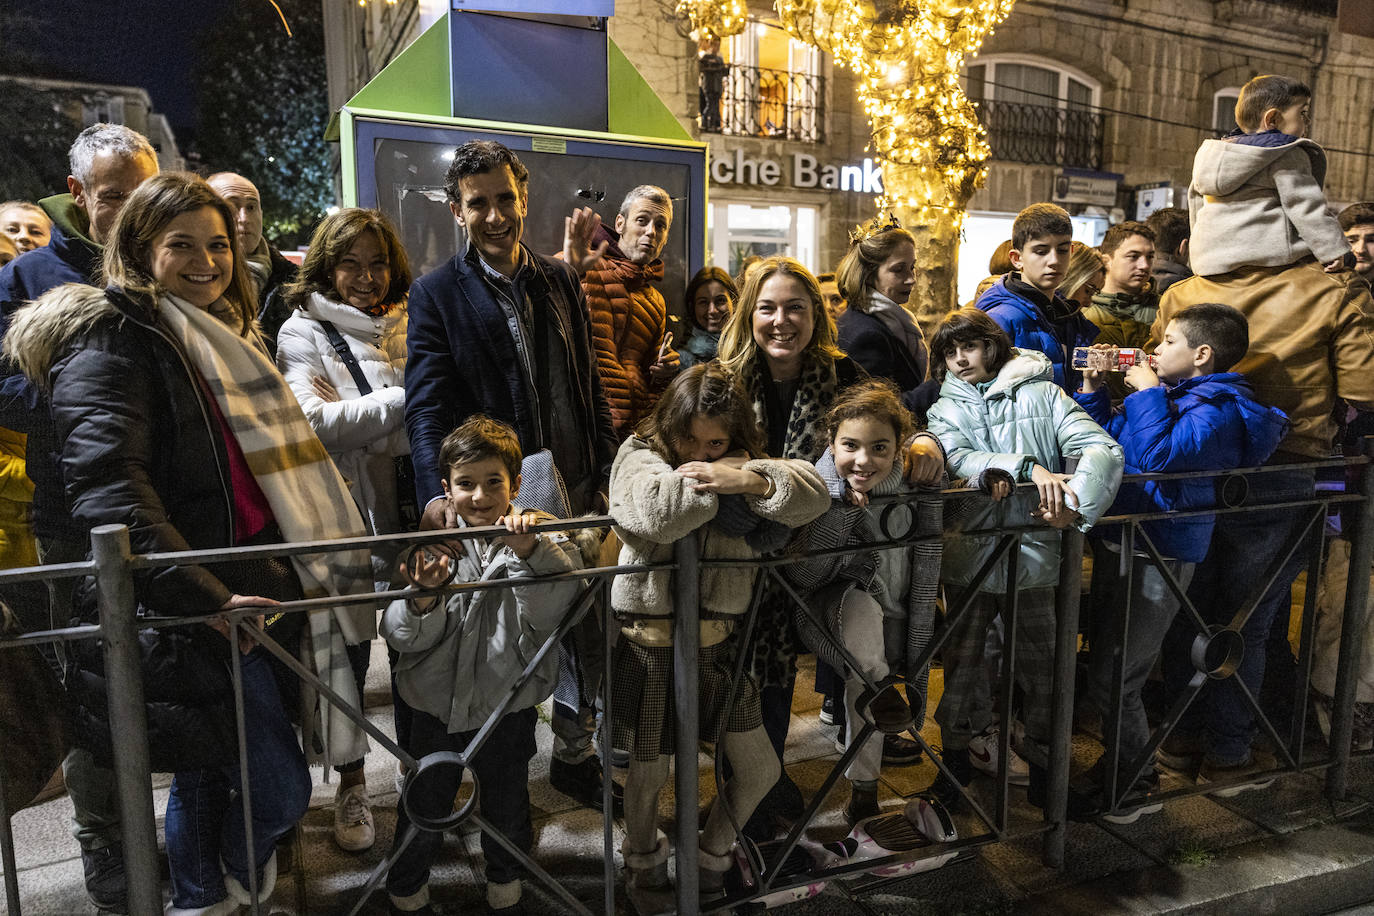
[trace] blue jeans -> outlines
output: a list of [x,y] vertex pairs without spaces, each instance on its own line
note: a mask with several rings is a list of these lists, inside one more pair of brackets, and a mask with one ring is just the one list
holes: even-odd
[[[1127,591],[1120,550],[1111,550],[1101,543],[1094,547],[1093,587],[1101,590],[1094,598],[1095,613],[1089,627],[1092,652],[1089,667],[1089,698],[1107,723],[1117,712],[1111,706],[1112,683],[1118,656],[1121,660],[1123,679],[1119,727],[1120,766],[1126,769],[1150,741],[1150,729],[1140,694],[1179,608],[1179,600],[1168,585],[1159,567],[1148,557],[1133,556],[1129,622],[1123,628]],[[1166,564],[1184,590],[1189,588],[1195,564],[1169,559]]]
[[[1176,734],[1201,738],[1209,761],[1223,766],[1247,763],[1256,726],[1255,711],[1235,682],[1237,677],[1258,701],[1265,676],[1266,642],[1277,614],[1287,616],[1291,600],[1291,586],[1307,561],[1307,549],[1299,545],[1241,629],[1244,651],[1234,677],[1207,683],[1176,727]],[[1263,582],[1269,569],[1310,513],[1306,508],[1288,508],[1219,516],[1207,556],[1198,566],[1187,594],[1208,624],[1228,625],[1254,588]],[[1180,614],[1166,637],[1162,659],[1167,695],[1171,706],[1184,691],[1195,670],[1190,661],[1190,648],[1197,633],[1190,615]],[[1315,477],[1311,468],[1250,475],[1250,505],[1311,498],[1315,491]],[[1321,536],[1319,527],[1308,536]]]
[[226,897],[220,862],[243,887],[249,888],[249,866],[260,870],[274,853],[276,843],[306,812],[311,794],[311,782],[305,759],[285,714],[265,649],[257,648],[242,658],[242,670],[248,777],[252,803],[254,854],[247,849],[241,798],[241,776],[236,758],[221,768],[175,773],[166,812],[165,827],[174,905],[181,908],[207,907]]

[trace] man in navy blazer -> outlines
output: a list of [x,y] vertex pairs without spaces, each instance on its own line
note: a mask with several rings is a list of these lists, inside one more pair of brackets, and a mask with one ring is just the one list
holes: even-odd
[[[444,181],[450,209],[468,237],[464,251],[414,282],[409,293],[405,411],[423,528],[454,527],[453,516],[446,517],[438,455],[442,439],[469,416],[479,412],[512,425],[526,455],[548,448],[565,481],[573,513],[605,510],[604,492],[617,446],[591,343],[589,313],[575,267],[594,261],[605,248],[591,252],[588,241],[600,221],[585,209],[566,220],[568,263],[534,253],[521,242],[528,205],[528,170],[512,151],[495,141],[475,140],[458,147]],[[595,722],[588,686],[597,680],[581,663],[595,669],[600,652],[566,653],[563,677],[555,694],[555,748],[550,777],[554,787],[587,804],[600,807],[602,771],[591,742]]]

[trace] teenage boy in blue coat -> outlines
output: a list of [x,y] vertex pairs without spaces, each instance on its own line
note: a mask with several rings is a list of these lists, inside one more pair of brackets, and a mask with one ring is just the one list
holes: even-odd
[[1069,264],[1072,240],[1072,221],[1066,210],[1053,204],[1037,203],[1022,210],[1014,220],[1010,258],[1013,269],[978,298],[976,307],[986,312],[1009,336],[1016,349],[1042,351],[1051,361],[1054,381],[1072,395],[1079,383],[1079,373],[1072,368],[1072,352],[1075,347],[1091,345],[1098,335],[1099,329],[1080,313],[1080,305],[1058,293]]
[[[1203,302],[1182,310],[1168,325],[1156,351],[1157,369],[1137,364],[1125,373],[1126,384],[1135,389],[1113,413],[1102,372],[1087,370],[1078,402],[1123,446],[1126,474],[1205,471],[1257,466],[1269,459],[1289,425],[1282,411],[1256,403],[1242,374],[1225,371],[1245,356],[1249,341],[1247,320],[1236,308]],[[1119,727],[1120,749],[1116,795],[1125,797],[1109,820],[1128,823],[1162,807],[1142,797],[1159,789],[1153,760],[1139,760],[1151,737],[1140,694],[1179,606],[1178,598],[1140,540],[1149,539],[1181,589],[1187,589],[1197,563],[1206,557],[1215,521],[1213,514],[1144,521],[1130,555],[1130,621],[1123,621],[1128,589],[1123,544],[1131,544],[1123,525],[1097,545],[1093,588],[1106,590],[1094,603],[1101,611],[1092,622],[1089,698],[1107,722],[1115,713],[1111,706],[1111,685],[1118,656],[1122,659],[1123,681]],[[1123,485],[1109,514],[1183,511],[1217,505],[1215,478],[1194,478]],[[1104,790],[1108,785],[1105,755],[1091,774]],[[1127,782],[1143,762],[1145,770],[1126,794]]]

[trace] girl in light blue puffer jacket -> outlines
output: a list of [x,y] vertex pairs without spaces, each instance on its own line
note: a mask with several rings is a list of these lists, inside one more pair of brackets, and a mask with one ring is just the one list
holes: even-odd
[[[934,716],[941,727],[946,765],[963,785],[973,776],[968,743],[991,725],[989,709],[976,701],[987,629],[1006,603],[1008,561],[1014,559],[1018,595],[1015,674],[1024,692],[1025,737],[1020,749],[1030,766],[1030,801],[1043,807],[1045,799],[1055,628],[1055,588],[1058,576],[1060,529],[1073,525],[1085,531],[1109,508],[1122,477],[1122,448],[1054,382],[1049,360],[1039,352],[1015,350],[1006,334],[984,312],[967,307],[946,317],[931,343],[932,376],[942,379],[941,396],[928,412],[928,426],[946,448],[949,474],[989,493],[993,502],[974,501],[946,541],[943,568],[950,633],[944,648],[944,693]],[[998,551],[998,536],[963,536],[956,532],[1027,526],[1044,527],[1022,535],[1016,557],[1000,560],[981,582],[974,581],[978,569]],[[954,786],[942,776],[933,789],[947,802],[958,801]],[[1074,474],[1060,473],[1068,456],[1079,460]]]

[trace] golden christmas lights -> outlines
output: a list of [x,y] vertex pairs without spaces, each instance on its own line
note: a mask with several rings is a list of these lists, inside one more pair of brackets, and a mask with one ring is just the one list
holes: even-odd
[[677,15],[687,19],[691,27],[691,37],[696,40],[725,38],[742,32],[747,22],[747,8],[745,0],[678,0],[675,9]]
[[879,212],[890,210],[905,214],[904,223],[929,225],[937,236],[958,234],[969,199],[985,178],[990,151],[981,125],[959,82],[965,58],[977,52],[987,34],[1010,13],[1014,0],[775,0],[784,27],[797,38],[819,47],[857,75],[860,100],[871,123],[871,148],[882,164],[885,192],[877,201]]

